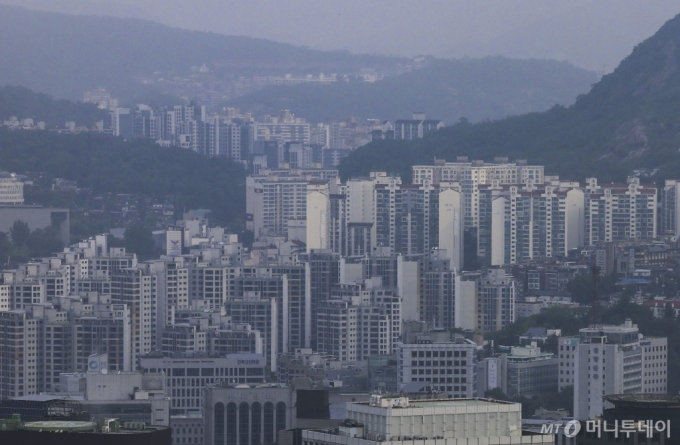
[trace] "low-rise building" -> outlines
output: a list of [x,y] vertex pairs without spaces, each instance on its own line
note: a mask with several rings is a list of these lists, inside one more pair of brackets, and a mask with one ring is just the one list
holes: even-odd
[[220,384],[208,384],[204,390],[204,416],[205,426],[204,445],[220,445],[224,444],[239,445],[271,444],[277,442],[280,431],[295,427],[296,411],[296,392],[294,386],[274,383],[248,384],[234,384],[224,382]]
[[477,366],[477,395],[481,397],[489,390],[499,388],[510,397],[531,397],[545,393],[558,391],[558,360],[554,354],[542,352],[540,348],[535,343],[524,347],[512,347],[510,354],[502,354],[497,357],[487,358],[479,362]]
[[538,434],[524,437],[521,427],[521,404],[484,399],[428,400],[411,400],[407,397],[382,397],[374,394],[369,402],[347,403],[347,420],[334,430],[306,430],[302,432],[303,445],[369,445],[379,443],[384,445],[399,444],[416,440],[423,444],[466,445],[473,443],[482,443],[553,444],[554,436]]
[[457,336],[453,341],[434,341],[426,335],[417,336],[416,342],[411,344],[397,343],[397,376],[399,388],[410,382],[426,382],[432,384],[433,388],[450,397],[463,398],[470,398],[475,396],[476,388],[476,371],[477,345],[473,342]]

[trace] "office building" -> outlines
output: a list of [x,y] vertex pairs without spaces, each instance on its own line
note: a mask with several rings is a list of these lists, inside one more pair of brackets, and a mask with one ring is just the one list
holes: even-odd
[[280,431],[294,427],[296,415],[296,392],[294,387],[278,383],[258,384],[234,384],[225,382],[220,384],[208,384],[204,390],[204,445],[213,445],[228,444],[241,445],[272,444],[278,441]]
[[477,370],[477,395],[483,397],[486,391],[498,388],[511,398],[522,397],[532,397],[547,393],[556,392],[558,388],[558,359],[554,354],[542,352],[535,344],[521,347],[512,347],[509,354],[502,354],[498,357],[486,358],[478,363]]
[[347,420],[341,424],[337,430],[306,430],[302,432],[303,445],[339,445],[362,444],[370,445],[379,443],[390,445],[417,440],[427,444],[434,443],[442,443],[446,445],[466,445],[472,443],[527,443],[548,445],[554,443],[554,436],[538,434],[524,437],[521,425],[521,405],[509,402],[483,399],[429,400],[411,400],[407,397],[383,397],[379,395],[372,395],[369,402],[353,402],[347,404]]
[[432,388],[438,391],[446,397],[457,398],[471,398],[476,396],[476,382],[477,348],[473,342],[460,337],[455,337],[452,342],[448,337],[448,331],[438,333],[425,333],[417,335],[413,343],[406,343],[398,342],[397,347],[397,380],[399,388],[411,382],[423,382],[431,384]]
[[100,420],[116,418],[125,423],[132,422],[148,425],[168,426],[170,417],[170,399],[166,397],[165,380],[162,373],[147,373],[126,371],[113,373],[108,372],[104,369],[97,369],[82,373],[61,373],[59,382],[51,393],[70,397],[79,401],[84,411],[88,412],[94,420]]
[[[597,325],[581,329],[578,344],[569,338],[561,339],[560,346],[560,372],[573,369],[574,399],[574,417],[578,419],[590,419],[603,414],[604,410],[611,407],[602,397],[606,395],[643,393],[664,394],[667,390],[667,338],[647,338],[642,336],[637,327],[629,319],[621,326],[605,325]],[[570,352],[567,356],[568,347],[573,347]],[[562,372],[559,377],[564,378]]]
[[164,357],[158,354],[150,354],[139,358],[139,372],[162,373],[165,377],[165,395],[171,400],[170,415],[175,416],[182,415],[184,416],[201,412],[203,407],[203,388],[207,385],[224,382],[235,383],[262,383],[265,379],[265,370],[266,362],[261,354],[232,354],[224,356],[209,355],[203,352],[174,353],[171,357]]

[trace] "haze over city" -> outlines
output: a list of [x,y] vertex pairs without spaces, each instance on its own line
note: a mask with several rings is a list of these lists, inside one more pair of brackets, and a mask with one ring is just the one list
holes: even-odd
[[680,5],[670,1],[420,0],[179,1],[175,0],[0,0],[0,445],[475,445],[486,444],[593,445],[680,444],[680,108]]
[[525,58],[545,58],[569,61],[578,66],[593,70],[612,71],[637,43],[652,35],[662,24],[680,11],[678,3],[672,0],[573,0],[562,2],[537,0],[493,1],[444,0],[413,1],[409,0],[299,0],[282,2],[270,0],[233,1],[205,0],[184,1],[180,0],[3,0],[3,3],[72,14],[90,14],[142,18],[181,28],[262,38],[325,50],[343,49],[358,53],[375,53],[404,56],[431,55],[439,57],[478,57],[490,55]]

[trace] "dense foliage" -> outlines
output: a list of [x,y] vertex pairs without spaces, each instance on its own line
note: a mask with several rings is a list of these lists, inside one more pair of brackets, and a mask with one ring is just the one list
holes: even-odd
[[321,51],[260,39],[178,29],[144,20],[88,16],[76,16],[30,10],[0,4],[0,78],[4,84],[22,85],[60,97],[75,99],[81,98],[84,91],[103,86],[114,92],[121,99],[130,99],[149,89],[137,81],[139,75],[153,76],[155,72],[166,73],[171,72],[181,76],[188,74],[190,67],[207,64],[214,69],[223,67],[232,73],[249,74],[245,71],[254,65],[269,70],[272,74],[353,71],[367,66],[380,67],[393,67],[405,59],[367,55],[354,55],[344,51]]
[[241,165],[224,158],[211,158],[179,148],[163,148],[149,140],[138,139],[125,142],[119,138],[94,134],[65,135],[42,131],[31,132],[0,129],[0,157],[3,161],[1,169],[15,172],[44,172],[47,178],[64,178],[77,181],[79,187],[89,187],[95,193],[131,193],[159,199],[172,199],[176,209],[208,208],[212,210],[217,223],[230,226],[239,231],[241,227],[245,210],[245,170]]
[[105,119],[106,111],[99,109],[93,104],[76,103],[66,100],[54,100],[50,95],[34,92],[26,87],[6,86],[0,88],[0,120],[8,120],[12,115],[20,119],[31,118],[36,122],[44,121],[48,127],[58,126],[63,127],[66,121],[74,121],[78,125],[93,126],[96,121]]
[[503,400],[510,401],[522,404],[522,419],[529,419],[536,414],[536,411],[541,408],[549,410],[556,410],[562,408],[572,413],[573,408],[574,392],[573,386],[568,386],[561,392],[548,392],[532,397],[519,397],[511,398],[506,395],[499,387],[485,392],[484,396],[498,400]]
[[652,37],[637,46],[613,73],[602,78],[589,93],[578,98],[575,104],[568,108],[556,106],[545,112],[512,117],[501,120],[471,124],[465,119],[424,139],[409,143],[381,141],[362,147],[343,160],[341,170],[343,177],[366,174],[373,170],[387,170],[410,178],[410,167],[415,164],[431,164],[434,157],[455,161],[456,156],[468,156],[473,159],[493,160],[494,156],[506,156],[512,159],[527,159],[531,164],[544,164],[548,172],[578,181],[595,174],[602,180],[623,180],[630,169],[664,167],[656,177],[660,180],[677,176],[680,169],[680,115],[677,111],[680,103],[680,15],[668,22]]
[[0,269],[28,261],[33,258],[38,258],[50,255],[61,250],[63,246],[59,229],[51,226],[44,229],[38,229],[30,231],[28,224],[20,220],[16,220],[8,233],[0,232]]
[[587,92],[596,80],[596,74],[562,62],[541,60],[516,60],[499,57],[488,57],[483,59],[434,60],[424,68],[371,83],[356,80],[321,86],[306,84],[291,86],[274,86],[234,99],[227,104],[253,113],[258,116],[268,114],[275,115],[282,109],[288,109],[312,122],[339,121],[347,117],[395,119],[409,119],[412,112],[418,110],[426,112],[428,118],[443,120],[447,124],[456,123],[462,116],[474,121],[498,118],[535,111],[543,111],[556,104],[570,105],[579,94]]

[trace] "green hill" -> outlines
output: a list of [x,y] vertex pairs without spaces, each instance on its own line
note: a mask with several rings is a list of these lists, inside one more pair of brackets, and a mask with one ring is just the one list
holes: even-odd
[[372,143],[353,152],[341,165],[341,172],[344,177],[367,173],[372,170],[387,170],[410,177],[410,166],[417,163],[431,163],[434,157],[452,160],[459,155],[488,160],[496,156],[527,159],[530,163],[546,165],[548,172],[579,180],[594,174],[604,179],[621,179],[634,168],[664,166],[657,178],[680,177],[680,15],[670,20],[653,36],[638,45],[613,73],[603,77],[588,94],[580,96],[571,107],[556,106],[545,112],[507,118],[502,120],[473,124],[462,122],[438,132],[422,140],[411,142],[395,142],[383,141]]
[[0,4],[0,85],[21,85],[62,98],[79,99],[85,91],[101,86],[110,89],[119,99],[128,100],[143,94],[149,89],[137,82],[137,77],[158,72],[172,72],[179,76],[187,75],[191,66],[206,64],[226,67],[230,73],[246,73],[255,69],[261,72],[276,74],[303,72],[351,72],[364,67],[391,69],[409,59],[366,55],[355,55],[345,51],[321,51],[260,39],[178,29],[144,20],[88,16],[77,16],[29,10]]
[[210,158],[185,149],[160,147],[151,140],[135,139],[127,142],[119,138],[95,134],[61,134],[45,131],[13,131],[0,128],[0,158],[2,162],[2,169],[19,173],[28,172],[44,172],[48,183],[54,178],[64,178],[77,181],[79,187],[90,188],[95,194],[110,193],[128,193],[151,198],[164,199],[171,195],[174,199],[175,208],[207,208],[212,210],[218,223],[231,226],[236,230],[240,229],[245,210],[245,171],[241,165],[224,158]]
[[430,118],[442,119],[448,124],[456,122],[462,117],[475,121],[503,118],[507,116],[546,110],[556,104],[570,105],[579,94],[586,93],[597,80],[595,73],[572,66],[565,62],[542,60],[516,60],[499,57],[489,57],[484,59],[432,60],[427,67],[371,83],[356,80],[321,86],[305,84],[292,86],[273,86],[232,100],[225,105],[252,112],[257,116],[277,114],[281,109],[289,109],[315,123],[341,120],[347,117],[397,119],[409,118],[414,110],[425,111]]
[[47,94],[37,93],[25,87],[6,86],[0,88],[0,120],[5,120],[14,115],[19,119],[28,118],[33,118],[35,122],[44,121],[48,127],[55,126],[64,126],[66,121],[75,121],[77,125],[93,126],[96,121],[104,119],[107,111],[102,110],[91,104],[77,103],[66,100],[56,100]]

